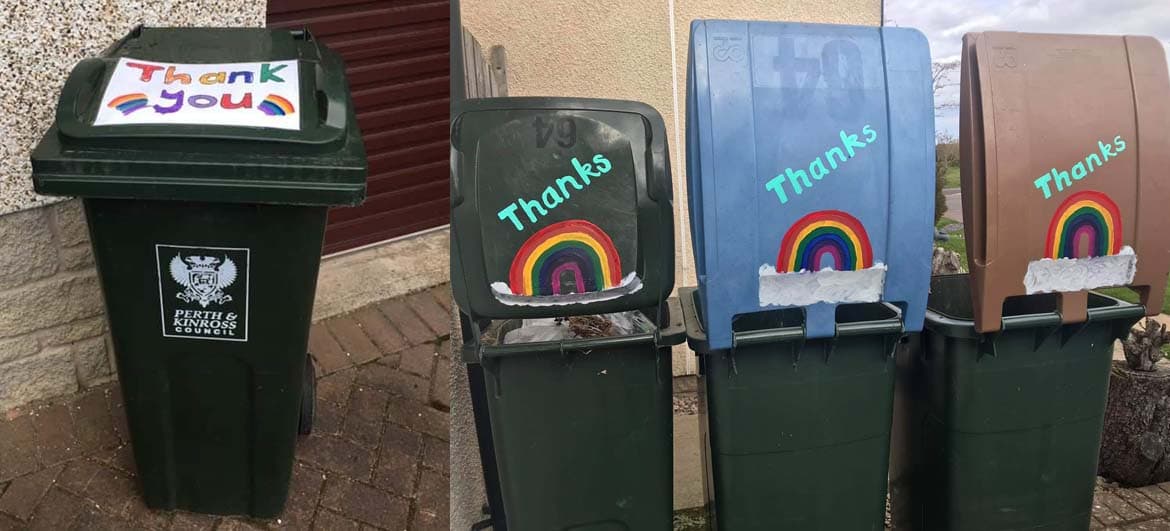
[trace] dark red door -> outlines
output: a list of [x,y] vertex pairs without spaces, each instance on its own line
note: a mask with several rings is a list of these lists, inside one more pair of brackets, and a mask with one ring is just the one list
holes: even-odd
[[449,149],[448,138],[449,104],[449,1],[401,0],[364,1],[360,0],[268,0],[268,26],[279,28],[307,27],[313,35],[343,56],[369,162],[368,198],[360,207],[331,209],[325,239],[326,255],[449,223]]

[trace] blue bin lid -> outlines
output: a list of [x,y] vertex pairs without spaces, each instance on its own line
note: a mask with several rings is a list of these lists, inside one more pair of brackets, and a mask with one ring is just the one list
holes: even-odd
[[903,305],[906,331],[922,328],[929,282],[934,218],[934,117],[929,48],[925,37],[914,29],[774,22],[699,20],[692,23],[687,94],[687,181],[701,306],[712,348],[730,348],[732,320],[736,315],[785,307],[805,307],[805,335],[810,338],[835,336],[835,309],[838,304],[885,301]]

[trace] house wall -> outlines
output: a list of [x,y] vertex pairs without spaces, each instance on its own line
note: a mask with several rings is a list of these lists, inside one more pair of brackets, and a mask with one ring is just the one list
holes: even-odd
[[0,80],[0,412],[34,400],[61,395],[113,379],[113,364],[102,300],[80,201],[38,196],[31,189],[29,151],[41,138],[53,118],[61,85],[77,61],[97,54],[139,23],[152,26],[263,26],[266,0],[201,1],[71,0],[52,2],[8,0],[0,11],[0,63],[7,68]]

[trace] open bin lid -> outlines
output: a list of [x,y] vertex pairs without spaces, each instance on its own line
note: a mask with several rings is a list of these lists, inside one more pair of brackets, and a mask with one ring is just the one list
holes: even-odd
[[314,205],[357,204],[364,198],[366,182],[365,155],[341,59],[304,30],[274,30],[255,28],[138,28],[96,57],[83,60],[72,70],[62,90],[54,123],[32,154],[34,189],[41,194],[92,197]]
[[920,331],[924,318],[932,250],[934,190],[934,121],[929,46],[922,34],[912,29],[794,23],[700,20],[692,23],[687,96],[687,141],[688,195],[702,315],[712,348],[730,348],[734,316],[784,307],[804,307],[806,336],[812,339],[836,335],[835,311],[838,304],[883,302],[902,303],[905,330]]
[[1060,316],[1066,324],[1086,321],[1087,290],[1115,285],[1137,286],[1147,313],[1160,312],[1170,263],[1170,208],[1170,181],[1165,174],[1170,165],[1170,79],[1162,43],[1151,37],[1068,35],[986,32],[965,35],[963,42],[960,121],[961,181],[976,330],[986,332],[1000,331],[1005,298],[1060,291]]
[[645,104],[623,101],[565,98],[495,98],[466,100],[457,104],[452,113],[452,234],[451,273],[456,301],[465,312],[476,318],[552,317],[653,308],[665,300],[673,288],[674,254],[672,195],[664,122],[658,112]]

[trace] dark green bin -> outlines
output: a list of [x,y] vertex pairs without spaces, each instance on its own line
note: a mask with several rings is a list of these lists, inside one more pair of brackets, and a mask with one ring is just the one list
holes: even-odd
[[[673,199],[664,121],[656,110],[637,102],[573,98],[492,98],[460,101],[452,111],[452,288],[463,318],[464,359],[473,377],[482,372],[484,397],[471,400],[487,407],[475,410],[489,498],[503,507],[490,507],[495,528],[513,531],[667,531],[672,525],[672,415],[671,346],[683,342],[680,314],[667,306],[674,279]],[[483,337],[494,330],[499,338],[528,318],[563,318],[639,310],[653,325],[652,330],[616,336],[491,345]],[[593,260],[575,233],[603,242],[597,255],[618,260]],[[552,263],[568,267],[522,269],[519,265]],[[609,264],[609,286],[592,274],[603,269]],[[530,290],[517,278],[543,279]],[[549,253],[529,262],[522,259],[542,249]]]
[[[251,29],[137,29],[95,58],[79,62],[63,88],[56,120],[32,155],[34,185],[39,194],[83,196],[96,263],[100,275],[143,496],[149,507],[270,517],[280,514],[286,499],[297,432],[310,428],[314,378],[306,348],[328,205],[360,203],[365,194],[365,157],[340,59],[303,31]],[[123,57],[152,62],[196,64],[299,60],[300,129],[177,124],[93,125],[114,65]]]
[[[681,317],[675,309],[676,322],[653,332],[613,337],[483,347],[480,351],[502,493],[509,530],[668,530],[671,526],[673,449],[671,346],[683,342]],[[504,323],[501,334],[518,325],[518,320]]]
[[707,498],[714,528],[726,531],[789,529],[812,530],[856,530],[883,529],[894,378],[893,350],[902,335],[901,313],[892,305],[880,303],[839,306],[837,313],[836,338],[805,340],[800,308],[743,315],[734,322],[733,349],[712,351],[707,344],[693,287],[680,290],[689,344],[699,354],[702,401],[701,420]]
[[1004,305],[1002,332],[989,335],[975,333],[967,275],[952,275],[933,278],[924,330],[899,357],[905,371],[899,382],[898,439],[905,441],[905,451],[895,453],[891,474],[891,501],[895,528],[916,530],[1087,529],[1090,522],[1097,463],[1114,341],[1123,336],[1144,313],[1143,307],[1096,294],[1089,294],[1088,322],[1062,326],[1057,309],[1057,294],[1010,298]]

